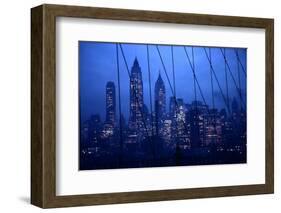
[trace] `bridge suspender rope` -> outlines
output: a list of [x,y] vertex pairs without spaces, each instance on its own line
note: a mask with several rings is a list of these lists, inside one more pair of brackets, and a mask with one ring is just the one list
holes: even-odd
[[246,78],[247,76],[247,75],[244,67],[241,61],[239,56],[238,51],[237,49],[234,50],[238,61],[238,62],[240,65],[245,76]]
[[[241,85],[240,70],[240,66],[239,61],[237,56],[236,54],[237,64],[238,78],[238,84],[240,93],[239,93],[241,96],[242,99]],[[240,101],[240,107],[242,110],[242,106]]]
[[150,104],[151,124],[151,133],[153,136],[154,125],[153,120],[153,116],[152,111],[153,113],[152,99],[152,95],[151,80],[150,62],[149,51],[149,47],[147,43],[146,47],[147,53],[147,61],[148,69],[149,85],[149,90]]
[[[189,64],[191,68],[191,70],[193,74],[195,80],[197,84],[201,97],[205,105],[207,105],[207,103],[202,91],[202,90],[197,77],[195,71],[195,67],[194,67],[192,62],[191,61],[189,54],[187,52],[186,47],[183,47],[185,52],[185,54],[188,60]],[[209,116],[211,114],[209,110],[209,109],[207,111]],[[193,57],[194,59],[194,56]]]
[[176,97],[176,87],[175,76],[175,72],[174,57],[174,53],[173,46],[171,46],[171,50],[172,62],[172,66],[173,80],[173,85],[174,93],[174,97]]
[[[228,96],[228,87],[227,74],[226,70],[227,62],[225,59],[225,65],[226,79],[227,97],[227,101],[222,91],[222,89],[219,82],[213,67],[211,59],[211,55],[207,53],[206,48],[204,48],[205,54],[207,58],[210,65],[210,69],[213,74],[218,85],[219,89],[224,101],[230,115],[229,99]],[[206,102],[203,94],[199,83],[195,73],[194,66],[191,62],[190,58],[187,52],[185,46],[184,49],[189,62],[191,69],[192,69],[194,78],[197,83],[199,90],[205,105],[206,105]],[[208,112],[210,115],[209,109]]]
[[214,91],[213,80],[213,74],[211,68],[213,66],[212,63],[212,56],[211,49],[209,46],[209,50],[210,66],[210,71],[211,85],[212,101],[212,109],[213,107],[212,114],[212,120],[211,122],[214,128],[214,133],[217,134],[216,123],[216,117],[214,109],[215,109]]
[[[171,52],[172,64],[173,84],[174,94],[173,98],[175,102],[176,109],[174,109],[175,117],[176,115],[175,120],[176,118],[175,122],[176,132],[175,130],[176,144],[175,156],[176,158],[176,164],[179,165],[180,163],[180,150],[178,137],[177,128],[178,128],[177,121],[177,112],[178,108],[176,102],[177,101],[176,96],[176,87],[175,72],[174,55],[174,50],[172,45],[171,48]],[[184,126],[186,130],[187,128],[184,122]],[[174,114],[173,115],[174,117]]]
[[229,72],[231,77],[233,81],[235,86],[240,98],[241,103],[243,106],[243,108],[246,108],[246,106],[242,98],[241,90],[239,88],[236,82],[232,72],[231,70],[228,62],[226,56],[222,50],[222,48],[220,48],[220,50],[222,54],[224,59]]
[[166,68],[164,64],[162,56],[159,49],[158,45],[156,45],[156,48],[160,58],[161,62],[161,63],[163,67],[164,72],[168,81],[169,86],[171,90],[173,96],[175,97],[175,93],[170,81],[169,77],[168,77]]
[[[195,81],[196,82],[199,89],[200,94],[205,105],[207,105],[206,101],[204,96],[200,85],[195,72],[194,57],[194,52],[193,50],[192,52],[192,64],[190,58],[187,52],[186,47],[184,47],[185,53],[191,68],[193,75],[193,77]],[[213,110],[215,106],[214,101],[213,83],[213,75],[211,67],[212,67],[211,54],[211,50],[209,49],[210,60],[209,64],[210,64],[211,84],[212,90],[212,100]],[[212,116],[214,118],[215,115],[210,113],[210,109],[208,107],[207,112],[210,117]],[[217,123],[213,122],[214,127],[216,133],[216,124]],[[193,49],[193,47],[192,46],[192,51]],[[197,105],[195,106],[197,107]],[[195,109],[197,110],[197,108]]]
[[223,93],[222,88],[217,77],[211,62],[206,50],[205,46],[204,48],[204,51],[208,61],[210,63],[210,67],[212,72],[214,76],[216,81],[219,88],[219,90],[223,98],[224,102],[227,107],[229,113],[230,115],[230,109],[228,105],[227,106],[227,101],[225,95]]
[[[197,96],[196,81],[198,84],[195,72],[195,68],[194,53],[194,47],[190,48],[192,49],[192,62],[193,72],[193,76],[194,92],[195,99],[196,115],[196,122],[198,118],[198,109]],[[185,52],[187,55],[187,52],[185,48]],[[199,91],[201,91],[201,88],[197,87],[199,88]]]
[[[172,66],[173,82],[174,94],[173,98],[176,103],[176,87],[175,72],[174,57],[174,50],[173,46],[171,46]],[[176,109],[175,112],[172,113],[175,113],[176,118],[177,116]],[[177,122],[175,122],[176,130],[177,128]],[[177,130],[175,133],[177,139]],[[173,115],[174,117],[174,114]]]
[[123,132],[122,128],[121,111],[121,99],[120,82],[120,76],[119,61],[119,57],[118,44],[116,44],[116,49],[117,65],[118,82],[118,97],[119,107],[118,105],[119,109],[119,122],[120,134],[119,132],[120,137],[119,146],[120,144],[119,157],[119,165],[122,165],[122,161],[123,145]]
[[[190,65],[193,76],[193,79],[196,84],[197,84],[199,91],[200,94],[205,105],[207,105],[206,101],[201,88],[195,72],[194,59],[194,53],[192,54],[193,58],[191,62],[191,60],[188,53],[187,52],[185,45],[184,48],[183,46],[184,50],[186,56],[188,60],[189,65]],[[196,86],[194,83],[194,90],[196,93]],[[197,102],[197,94],[195,94],[195,99]],[[193,47],[192,48],[193,50]],[[197,108],[197,105],[196,106]]]
[[[149,93],[150,105],[151,125],[151,136],[154,136],[154,122],[153,115],[152,96],[151,79],[150,61],[149,51],[149,47],[147,43],[146,47],[147,51],[147,60],[148,68],[149,84]],[[156,152],[155,150],[155,146],[154,142],[150,139],[150,144],[153,158],[155,159]],[[159,123],[155,124],[158,125],[158,124]]]
[[[228,102],[225,97],[222,91],[222,88],[219,82],[214,69],[212,63],[208,54],[206,50],[206,48],[204,48],[204,51],[210,65],[210,68],[216,81],[219,88],[219,90],[223,98],[225,105],[226,106],[229,113],[229,114],[231,113],[230,108]],[[195,73],[195,79],[197,83],[197,85],[199,89],[200,94],[202,97],[204,104],[207,105],[207,104],[204,97],[203,93],[198,80]],[[186,55],[188,59],[190,66],[192,70],[193,73],[194,72],[194,68],[192,64],[189,56],[187,52],[185,47],[183,47],[185,50]],[[208,113],[210,116],[210,113],[208,109]],[[228,82],[227,84],[227,89],[228,87]]]
[[209,52],[210,62],[210,72],[211,86],[212,100],[212,107],[214,110],[215,107],[214,98],[214,94],[213,79],[213,74],[211,70],[212,63],[212,59],[211,48],[209,48]]
[[[171,84],[171,82],[167,73],[167,71],[164,63],[163,60],[162,56],[159,49],[158,45],[155,45],[159,56],[161,61],[161,65],[162,64],[165,75],[169,84],[170,89],[175,100],[175,104],[177,109],[179,108],[177,100],[175,94],[175,92]],[[182,121],[184,125],[185,130],[188,131],[188,129],[185,122],[183,121]]]
[[[224,63],[224,69],[225,75],[225,79],[226,93],[227,103],[227,107],[230,108],[229,99],[229,91],[228,82],[227,67],[226,63]],[[226,54],[226,50],[224,47],[224,54]]]

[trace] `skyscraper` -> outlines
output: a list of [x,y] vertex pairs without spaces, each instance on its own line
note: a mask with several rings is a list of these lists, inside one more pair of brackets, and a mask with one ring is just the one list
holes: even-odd
[[207,122],[206,115],[208,111],[208,106],[203,104],[201,101],[193,101],[189,112],[190,132],[191,148],[197,148],[201,147],[205,144],[206,140],[205,141],[206,132],[206,128]]
[[159,135],[163,136],[164,122],[165,117],[166,113],[166,92],[164,83],[160,73],[160,70],[159,73],[157,81],[155,83],[154,93],[154,97],[155,101],[154,100],[155,106],[155,114],[156,134]]
[[94,114],[94,116],[93,114],[88,122],[87,120],[88,124],[88,134],[90,146],[92,146],[98,144],[100,140],[100,134],[102,129],[102,125],[100,117],[98,114]]
[[206,113],[206,119],[207,123],[205,129],[206,127],[206,132],[205,141],[204,145],[215,144],[217,144],[221,142],[222,124],[221,118],[220,114],[217,109],[211,109],[207,115]]
[[109,81],[106,85],[106,123],[112,125],[113,128],[116,122],[116,99],[115,86],[114,82]]
[[144,118],[142,117],[144,101],[143,100],[143,85],[141,68],[140,67],[137,58],[135,58],[133,65],[131,69],[130,82],[130,106],[129,125],[129,129],[132,131],[137,131],[137,130],[141,131],[143,128],[143,120]]
[[172,97],[170,97],[169,104],[169,114],[171,118],[175,118],[176,114],[176,101],[174,96]]
[[155,84],[155,103],[157,103],[157,109],[156,107],[155,111],[158,115],[159,120],[163,120],[165,116],[166,112],[166,94],[165,85],[161,76],[160,71],[159,72],[158,78]]
[[172,97],[170,97],[169,104],[169,115],[172,122],[171,126],[172,136],[172,140],[176,140],[177,138],[177,134],[178,130],[177,125],[178,121],[177,120],[177,113],[176,100],[174,96]]
[[177,141],[178,141],[181,147],[185,148],[190,147],[190,141],[188,125],[186,121],[187,121],[186,112],[187,111],[183,100],[182,98],[179,98],[175,101],[177,101],[176,108],[176,123],[177,121],[176,128],[177,126],[176,133]]

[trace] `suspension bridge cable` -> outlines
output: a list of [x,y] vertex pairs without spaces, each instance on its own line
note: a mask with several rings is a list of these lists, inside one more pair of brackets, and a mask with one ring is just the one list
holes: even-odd
[[[165,65],[163,61],[163,59],[160,51],[158,47],[158,45],[155,45],[159,56],[161,61],[162,66],[165,73],[165,75],[169,84],[170,89],[174,98],[175,103],[176,107],[177,110],[179,107],[174,91],[172,86],[168,75],[167,72]],[[185,130],[188,131],[188,127],[187,129],[186,122],[182,120],[180,121],[183,122]]]
[[150,65],[149,48],[148,44],[146,45],[147,55],[148,69],[149,85],[149,89],[150,105],[151,122],[152,134],[153,132],[153,116],[152,111],[153,113],[152,99],[152,95],[151,80],[151,76]]
[[[173,80],[174,96],[173,95],[174,101],[176,101],[176,87],[175,72],[174,57],[174,50],[173,45],[171,46],[172,66]],[[177,119],[177,114],[175,109],[172,110],[174,110],[173,115],[173,116],[176,116],[176,121]],[[175,122],[176,130],[177,128],[177,122]],[[176,132],[176,138],[177,136],[177,130]],[[174,114],[175,112],[175,115]]]
[[173,87],[172,87],[170,79],[167,73],[167,70],[165,65],[160,51],[158,45],[155,45],[159,56],[160,58],[161,63],[166,77],[171,91],[172,93],[173,98],[174,96],[176,106],[178,109],[178,105],[174,90],[173,91]]
[[226,57],[223,51],[222,52],[222,48],[220,48],[220,50],[222,54],[226,64],[231,77],[233,81],[235,86],[240,98],[241,103],[242,102],[244,109],[246,105],[245,104],[242,98],[241,90],[239,90],[239,88],[236,82],[232,72],[229,65]]
[[160,57],[161,62],[165,73],[166,77],[168,81],[169,86],[171,90],[173,96],[175,97],[175,92],[174,91],[171,83],[169,77],[168,77],[166,68],[164,64],[162,56],[158,47],[158,45],[156,45],[156,48]]
[[176,97],[176,90],[175,75],[175,70],[174,59],[174,55],[173,46],[171,46],[171,50],[172,62],[172,66],[173,80],[173,85],[175,97]]
[[216,128],[215,113],[215,109],[214,111],[215,107],[214,94],[213,77],[213,74],[211,69],[212,65],[212,56],[211,49],[209,46],[209,50],[210,64],[210,71],[211,85],[212,101],[212,109],[213,107],[212,114],[213,115],[212,118],[211,122],[213,125],[215,134],[217,134]]
[[123,163],[122,162],[123,145],[123,132],[122,128],[121,113],[121,100],[120,83],[120,76],[119,61],[119,57],[118,44],[116,44],[116,52],[117,66],[118,82],[118,93],[119,115],[119,126],[120,130],[118,131],[120,131],[119,138],[120,136],[119,140],[120,139],[119,143],[120,147],[119,156],[119,164]]
[[247,76],[246,71],[241,61],[239,56],[238,51],[239,50],[235,49],[234,48],[235,54],[240,65],[245,76],[246,78]]
[[[238,80],[238,84],[240,93],[242,96],[241,91],[241,85],[240,72],[240,68],[239,64],[240,66],[238,58],[236,56],[237,60],[237,66]],[[241,101],[240,103],[240,108],[242,108]]]
[[[223,98],[225,104],[230,115],[230,110],[229,106],[226,101],[220,85],[215,72],[211,61],[209,57],[208,56],[206,49],[204,47],[205,54],[207,58],[210,65],[210,69],[212,72],[214,76],[220,90],[220,92]],[[203,93],[198,80],[196,76],[193,64],[190,59],[189,55],[186,50],[186,48],[184,45],[183,49],[184,47],[185,54],[188,60],[189,64],[191,68],[191,70],[195,75],[194,74],[195,78],[197,85],[199,89],[199,91],[205,105],[207,105],[206,101],[204,97]],[[207,112],[210,117],[210,113],[211,114],[209,109],[207,109]]]
[[230,114],[230,110],[227,104],[226,98],[224,94],[223,93],[221,86],[215,72],[210,60],[209,56],[208,55],[205,47],[203,48],[208,61],[210,64],[211,71],[213,72],[215,79],[219,88],[219,90],[222,96],[226,106],[227,106],[227,108]]
[[[194,53],[194,49],[192,45],[192,60],[193,74],[193,78],[194,92],[195,101],[196,109],[196,114],[197,112],[197,106],[198,108],[197,103],[197,97],[196,82],[196,78],[197,80],[195,73],[195,68]],[[185,50],[186,52],[186,49]]]
[[[238,76],[238,84],[240,93],[242,96],[241,91],[241,83],[240,72],[240,68],[239,64],[240,66],[239,61],[236,55],[237,62],[237,66]],[[240,108],[242,108],[241,101],[240,103]]]
[[[183,48],[184,48],[184,51],[187,58],[190,66],[191,68],[192,73],[199,90],[199,92],[203,101],[206,106],[207,104],[207,103],[202,91],[201,87],[198,80],[195,72],[195,68],[193,62],[192,63],[188,53],[187,52],[185,45]],[[194,59],[194,56],[193,57]]]
[[212,60],[211,48],[209,48],[209,51],[210,63],[211,61],[210,66],[210,72],[211,86],[212,100],[212,107],[214,110],[215,106],[214,99],[214,94],[213,79],[213,74],[211,70]]
[[[185,53],[192,71],[194,75],[194,77],[197,83],[197,85],[199,89],[200,94],[205,105],[207,106],[207,104],[204,96],[200,85],[196,75],[195,72],[195,67],[191,61],[189,55],[186,50],[186,47],[184,47]],[[208,116],[212,117],[210,116],[214,117],[214,112],[213,114],[211,113],[209,108],[207,108],[207,109]],[[213,63],[210,63],[210,68],[212,64]],[[217,124],[214,124],[214,128],[216,125]],[[194,59],[194,56],[193,57]]]
[[[194,48],[193,46],[191,47],[192,59],[193,75],[193,81],[194,89],[195,105],[195,114],[196,118],[195,116],[196,129],[197,136],[199,139],[199,124],[198,126],[199,122],[198,111],[197,94],[196,84],[197,80],[195,72],[195,67],[194,52]],[[201,88],[199,88],[199,92],[202,93],[200,92]],[[185,51],[187,54],[186,48]]]
[[[227,103],[228,109],[230,107],[229,100],[229,94],[228,81],[227,68],[226,63],[224,63],[224,67],[225,77],[226,89],[226,93]],[[226,54],[226,50],[224,47],[224,54]]]

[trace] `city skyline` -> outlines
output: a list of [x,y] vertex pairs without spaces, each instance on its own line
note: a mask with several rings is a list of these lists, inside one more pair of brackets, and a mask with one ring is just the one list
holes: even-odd
[[[116,79],[111,75],[101,78],[106,72],[105,66],[100,71],[98,66],[94,67],[101,74],[93,81],[83,82],[83,72],[87,73],[91,80],[91,75],[80,65],[80,170],[168,166],[197,165],[235,163],[246,163],[246,134],[246,61],[244,65],[237,48],[223,48],[180,46],[162,46],[162,51],[159,45],[142,45],[147,62],[147,70],[141,65],[136,54],[132,62],[128,62],[126,54],[131,51],[122,44],[114,43],[109,45],[115,47],[115,52],[106,56],[107,61],[114,55],[116,60],[115,69]],[[153,64],[151,46],[156,49],[163,72],[159,67],[158,72],[152,71]],[[179,50],[183,50],[185,54],[180,60],[186,59],[188,65],[176,70],[175,56],[179,56]],[[86,98],[95,100],[93,105],[88,105],[92,108],[89,112],[82,108]],[[195,58],[200,57],[200,51],[204,53],[207,64],[196,62]],[[177,78],[178,73],[184,71],[188,73],[189,80]],[[80,58],[86,57],[92,62],[100,59],[79,54]],[[166,63],[167,59],[172,62],[169,70]],[[103,56],[98,48],[93,49]],[[246,60],[246,49],[242,52]],[[171,58],[165,58],[169,52]],[[188,90],[190,95],[183,94]],[[104,47],[104,43],[99,43],[102,47]],[[90,89],[94,85],[95,91]],[[121,76],[127,73],[127,77]],[[231,58],[230,52],[234,53]],[[206,73],[201,73],[202,69]],[[83,91],[84,86],[87,90]]]
[[[79,52],[80,58],[79,62],[80,72],[80,95],[80,105],[82,113],[81,118],[84,122],[91,114],[100,114],[102,120],[105,120],[106,115],[105,110],[105,94],[104,89],[108,80],[117,83],[116,56],[115,44],[111,43],[95,42],[79,42]],[[193,77],[189,62],[184,53],[183,46],[174,46],[174,55],[175,61],[174,66],[176,83],[175,88],[176,94],[178,98],[182,98],[187,103],[191,103],[194,99]],[[146,106],[150,106],[148,70],[146,45],[140,44],[123,44],[123,46],[128,68],[131,69],[136,57],[142,72],[144,95],[144,102]],[[210,78],[208,61],[203,50],[204,47],[194,47],[194,63],[196,67],[196,74],[201,87],[205,95],[205,99],[208,105],[212,105]],[[150,58],[150,66],[151,82],[154,84],[157,80],[159,72],[166,87],[166,95],[167,99],[173,96],[167,78],[156,49],[156,45],[149,44]],[[237,64],[235,52],[237,49],[242,66],[239,64],[241,72],[240,78],[241,84],[241,89],[244,98],[246,91],[246,77],[242,73],[242,67],[246,70],[246,49],[240,48],[225,48],[226,53],[229,57],[228,62],[231,70],[237,70]],[[120,63],[120,78],[123,86],[120,89],[123,100],[121,106],[126,122],[128,122],[129,116],[129,103],[125,100],[130,98],[129,89],[129,77],[127,73],[127,69],[121,53],[119,53]],[[220,49],[212,46],[213,66],[219,81],[221,81],[221,88],[225,94],[225,71],[223,55],[220,53]],[[159,49],[162,55],[166,69],[169,78],[172,79],[172,67],[170,46],[164,45],[159,45]],[[220,109],[226,107],[223,98],[220,93],[218,86],[214,80],[214,91],[215,107]],[[239,99],[239,95],[229,73],[228,74],[229,85],[228,87],[230,99],[236,98]],[[190,57],[192,54],[191,47],[187,45],[186,50]],[[238,83],[238,76],[236,72],[234,77]],[[203,102],[202,98],[199,94],[197,99]],[[154,87],[152,88],[152,98],[154,98]],[[97,77],[99,80],[98,84],[94,83]],[[166,104],[167,111],[170,104]],[[116,110],[119,111],[117,103]],[[88,94],[90,89],[91,95]],[[118,95],[118,90],[115,94]],[[154,103],[152,105],[154,109]]]

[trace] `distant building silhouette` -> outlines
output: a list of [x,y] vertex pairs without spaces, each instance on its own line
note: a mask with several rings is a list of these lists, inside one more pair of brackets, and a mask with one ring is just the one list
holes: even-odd
[[101,131],[102,129],[102,125],[100,117],[98,114],[94,114],[96,115],[92,115],[89,120],[86,120],[81,127],[81,135],[82,145],[85,146],[96,146],[100,140]]
[[176,111],[176,107],[175,98],[174,97],[170,97],[169,104],[169,114],[171,118],[174,117],[175,117]]
[[201,147],[205,145],[206,131],[207,120],[206,117],[208,109],[208,106],[207,106],[201,103],[203,102],[197,101],[193,101],[191,105],[189,120],[190,124],[190,132],[191,148],[197,148]]
[[106,85],[106,123],[108,124],[112,124],[110,125],[115,126],[116,120],[116,97],[115,86],[114,82],[109,81]]

